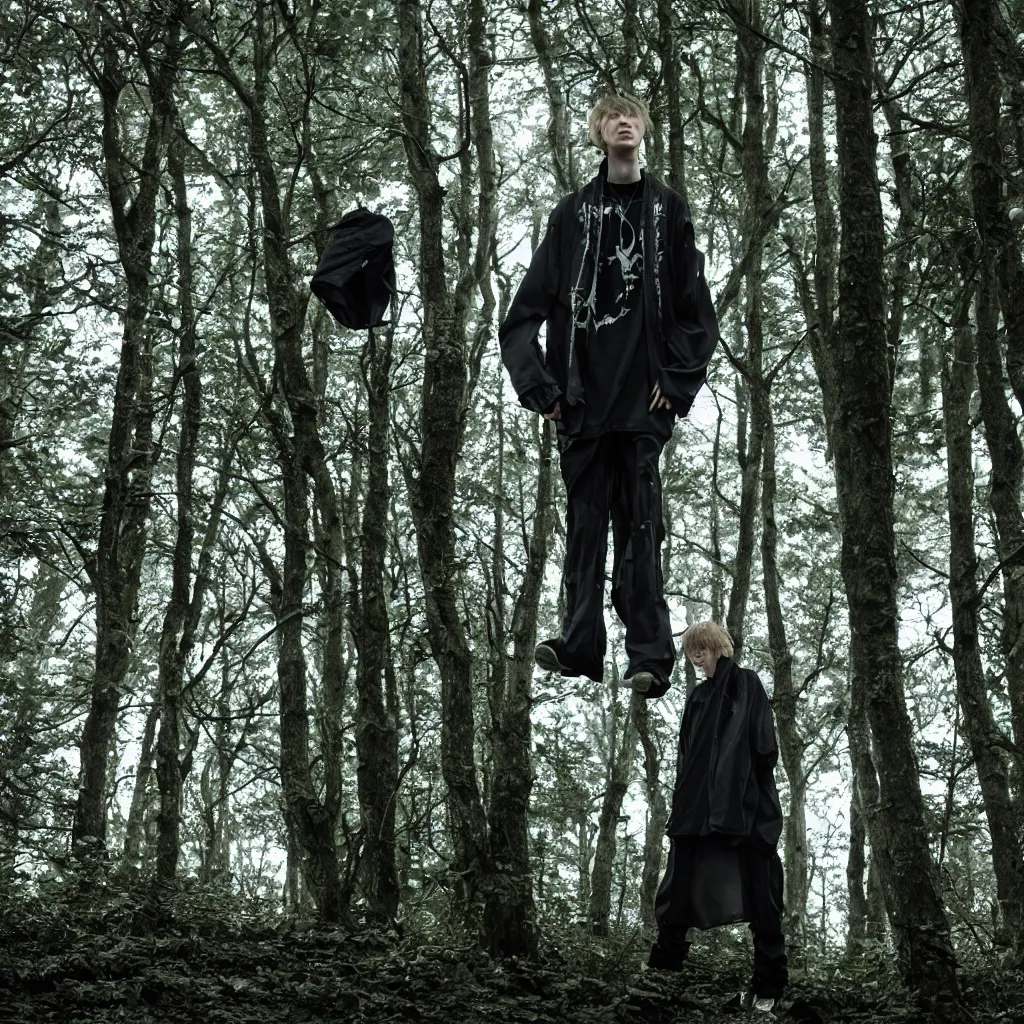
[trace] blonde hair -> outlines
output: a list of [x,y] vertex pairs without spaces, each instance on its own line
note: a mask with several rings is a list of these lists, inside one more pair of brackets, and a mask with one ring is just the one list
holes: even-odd
[[691,655],[701,650],[705,650],[717,657],[731,657],[734,650],[732,640],[727,630],[722,626],[712,621],[706,621],[691,626],[684,632],[682,640],[684,651],[687,655]]
[[631,117],[640,117],[643,122],[643,133],[645,133],[649,123],[649,111],[645,100],[630,94],[622,93],[620,94],[607,94],[598,99],[589,116],[588,127],[589,142],[603,152],[606,152],[606,146],[601,135],[601,126],[604,119],[611,114],[621,114]]

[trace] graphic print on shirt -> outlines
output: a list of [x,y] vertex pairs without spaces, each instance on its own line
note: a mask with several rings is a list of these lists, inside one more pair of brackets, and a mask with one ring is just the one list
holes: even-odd
[[635,304],[634,294],[642,284],[643,268],[643,256],[640,235],[628,217],[619,204],[604,201],[602,211],[602,218],[608,218],[608,223],[604,228],[612,239],[618,238],[613,244],[613,254],[603,257],[607,265],[616,267],[618,274],[609,275],[614,282],[617,276],[620,286],[612,304],[612,309],[596,322],[595,328],[599,329],[614,323],[629,313]]

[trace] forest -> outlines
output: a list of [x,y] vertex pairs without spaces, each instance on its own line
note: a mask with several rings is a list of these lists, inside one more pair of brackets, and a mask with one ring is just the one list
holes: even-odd
[[[602,155],[587,141],[587,112],[603,93],[636,94],[651,108],[641,163],[688,200],[722,332],[705,387],[663,451],[663,568],[674,634],[708,618],[728,627],[740,663],[757,671],[770,694],[778,736],[790,990],[780,1020],[1024,1021],[1024,5],[1005,0],[14,0],[0,8],[0,1004],[0,1018],[21,1021],[711,1021],[746,1018],[721,1002],[749,973],[749,933],[742,926],[698,935],[687,982],[642,970],[654,931],[682,707],[698,678],[681,655],[668,695],[648,702],[623,684],[622,630],[610,607],[604,682],[556,677],[535,668],[534,644],[557,631],[564,611],[564,496],[553,424],[519,406],[498,354],[497,330],[558,200],[593,178]],[[342,330],[308,287],[334,223],[361,206],[394,222],[397,288],[386,323],[370,331]]]

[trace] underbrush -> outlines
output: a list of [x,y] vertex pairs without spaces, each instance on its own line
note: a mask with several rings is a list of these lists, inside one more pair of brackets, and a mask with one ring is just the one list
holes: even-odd
[[[682,976],[645,970],[648,943],[636,926],[624,926],[601,938],[565,918],[541,918],[537,959],[494,961],[440,905],[404,920],[397,929],[368,927],[357,920],[331,928],[249,903],[227,889],[186,882],[164,887],[144,878],[129,882],[98,874],[29,890],[18,886],[0,894],[0,988],[8,993],[0,1004],[0,1019],[96,1023],[202,1021],[206,1024],[262,1024],[325,1021],[365,1022],[430,1021],[445,1024],[573,1022],[577,1024],[707,1022],[749,1019],[722,1006],[750,978],[751,950],[746,928],[722,930],[698,938]],[[928,1024],[897,977],[891,950],[876,944],[852,958],[837,954],[794,956],[789,995],[780,1008],[779,1021]],[[1008,968],[978,957],[961,966],[962,993],[978,1024],[1024,1022],[1024,978]]]

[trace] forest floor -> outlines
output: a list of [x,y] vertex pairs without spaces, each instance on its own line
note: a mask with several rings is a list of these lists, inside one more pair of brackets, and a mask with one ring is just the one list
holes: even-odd
[[[376,1024],[410,1021],[444,1024],[602,1024],[752,1021],[747,1013],[722,1007],[743,985],[750,960],[746,951],[696,951],[683,976],[647,971],[636,934],[603,940],[566,933],[557,947],[548,936],[541,957],[535,962],[494,961],[474,948],[417,936],[269,924],[207,905],[198,913],[178,913],[108,890],[87,913],[69,914],[67,906],[38,900],[0,901],[0,1021],[98,1024],[198,1022],[205,1024]],[[929,1016],[916,1013],[885,960],[838,961],[792,973],[790,991],[774,1016],[755,1015],[754,1021],[928,1024]],[[989,970],[963,971],[960,978],[965,1000],[978,1024],[1024,1021],[1024,988],[1020,979]]]

